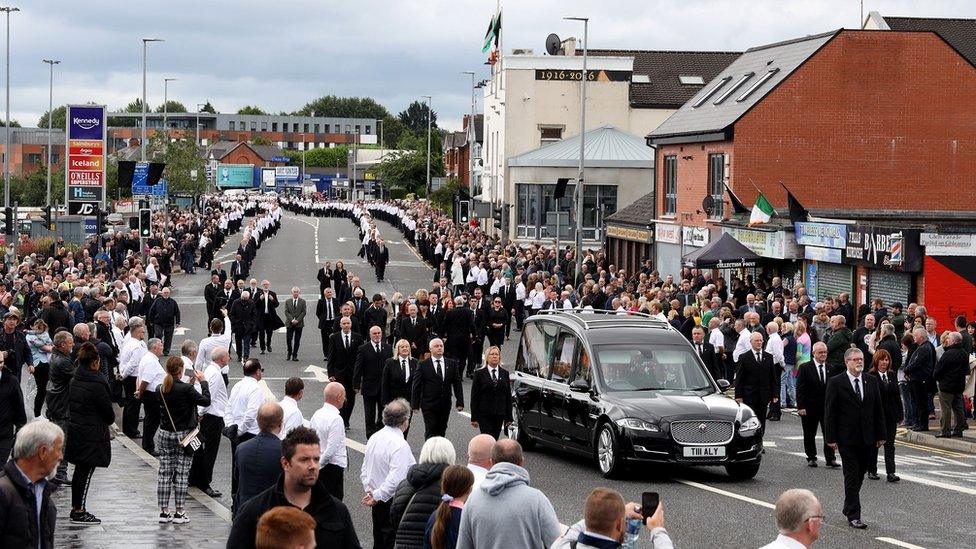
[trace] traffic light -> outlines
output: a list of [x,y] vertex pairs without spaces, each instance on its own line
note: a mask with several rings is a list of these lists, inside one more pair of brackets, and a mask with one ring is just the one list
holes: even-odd
[[502,229],[502,221],[503,211],[502,207],[494,207],[492,215],[494,226],[497,229]]
[[52,213],[52,207],[50,205],[42,207],[42,212],[43,212],[42,216],[45,226],[49,227],[53,224]]
[[468,223],[470,217],[469,213],[470,201],[459,198],[457,202],[457,222],[463,224]]
[[139,209],[139,229],[141,238],[148,238],[151,234],[151,210],[147,209]]
[[14,217],[13,213],[14,211],[12,207],[5,207],[4,210],[5,234],[14,234]]
[[107,213],[100,208],[96,210],[96,234],[101,235],[108,231],[107,226]]

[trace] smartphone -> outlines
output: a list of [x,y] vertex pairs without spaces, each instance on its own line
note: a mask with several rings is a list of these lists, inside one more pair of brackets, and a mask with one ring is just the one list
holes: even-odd
[[655,492],[642,492],[641,514],[645,520],[656,512],[660,502],[659,493]]

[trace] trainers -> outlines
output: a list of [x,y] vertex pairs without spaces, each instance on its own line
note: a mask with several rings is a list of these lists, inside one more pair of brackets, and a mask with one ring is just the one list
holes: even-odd
[[171,522],[175,524],[182,524],[189,523],[190,519],[183,513],[178,512],[173,514]]
[[161,512],[159,515],[159,519],[158,522],[161,523],[168,523],[172,521],[172,517],[169,513],[165,512]]
[[101,520],[89,513],[84,511],[79,512],[73,511],[70,514],[70,521],[72,524],[93,525],[101,524]]

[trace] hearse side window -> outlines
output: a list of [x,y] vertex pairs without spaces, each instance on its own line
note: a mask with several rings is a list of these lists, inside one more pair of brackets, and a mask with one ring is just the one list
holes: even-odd
[[589,355],[584,347],[581,344],[580,349],[580,353],[578,363],[571,381],[583,380],[592,385],[591,362]]
[[557,326],[546,323],[537,322],[526,325],[524,337],[526,352],[524,370],[526,374],[542,377],[548,377],[549,371],[549,357],[555,338]]
[[553,358],[552,375],[551,380],[568,384],[573,368],[574,359],[578,342],[578,338],[574,333],[566,331],[562,331],[559,335]]

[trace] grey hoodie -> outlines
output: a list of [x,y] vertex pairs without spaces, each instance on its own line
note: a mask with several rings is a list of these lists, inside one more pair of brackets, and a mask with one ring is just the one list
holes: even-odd
[[491,468],[482,482],[466,502],[461,518],[457,545],[457,549],[475,549],[548,548],[560,534],[562,529],[552,505],[543,492],[529,486],[530,478],[526,469],[511,463],[498,463]]

